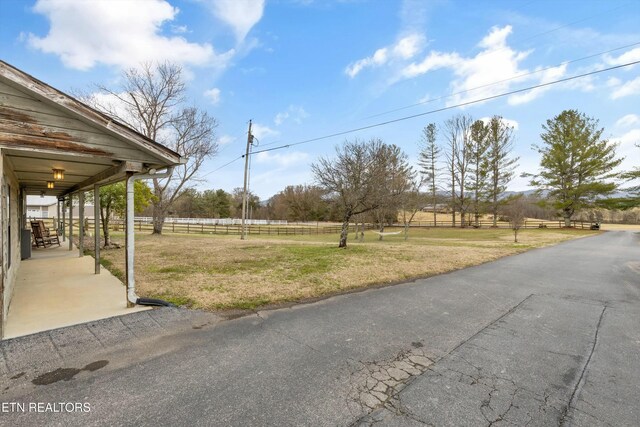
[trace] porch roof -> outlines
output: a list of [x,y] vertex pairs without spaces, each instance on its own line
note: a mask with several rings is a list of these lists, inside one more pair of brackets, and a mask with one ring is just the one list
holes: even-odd
[[[179,154],[56,89],[5,62],[0,61],[0,146],[26,194],[61,196],[92,188],[94,184],[106,184],[123,179],[127,172],[145,172],[151,169],[160,169],[184,162]],[[64,169],[64,180],[53,180],[53,169]],[[54,188],[47,188],[48,181],[54,181]]]

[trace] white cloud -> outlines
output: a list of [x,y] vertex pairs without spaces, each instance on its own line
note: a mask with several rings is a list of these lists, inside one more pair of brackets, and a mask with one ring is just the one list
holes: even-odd
[[462,62],[462,58],[456,53],[443,53],[435,51],[431,51],[428,56],[424,58],[424,60],[418,63],[412,63],[406,66],[401,72],[402,77],[407,78],[413,78],[439,68],[451,67]]
[[252,134],[260,141],[267,138],[272,137],[276,137],[280,135],[279,131],[272,129],[267,126],[256,123],[252,123]]
[[615,126],[619,128],[627,128],[635,125],[639,125],[640,123],[640,115],[634,114],[627,114],[616,121]]
[[[447,103],[448,106],[469,102],[507,92],[513,90],[523,83],[529,83],[533,85],[548,83],[561,78],[566,74],[567,64],[551,68],[539,67],[533,72],[520,67],[521,62],[530,55],[531,51],[516,51],[507,44],[507,38],[512,32],[512,27],[508,25],[503,27],[492,27],[488,34],[477,44],[482,50],[476,55],[472,57],[464,57],[455,52],[446,52],[430,51],[422,60],[410,63],[403,67],[396,80],[414,78],[434,70],[446,68],[451,70],[455,76],[450,84],[451,95]],[[512,106],[529,102],[539,97],[551,87],[547,86],[512,95],[508,100]],[[567,87],[578,88],[582,90],[592,90],[594,85],[589,82]]]
[[223,22],[232,28],[236,36],[237,42],[242,42],[245,38],[253,26],[257,24],[261,19],[263,15],[265,4],[265,0],[203,0],[210,6],[215,16]]
[[[512,127],[516,132],[519,128],[519,123],[515,120],[503,118],[500,120],[506,125]],[[478,120],[481,120],[486,124],[490,123],[491,117],[483,117]]]
[[636,145],[640,143],[640,128],[635,128],[629,130],[621,135],[616,137],[611,138],[611,141],[617,143],[618,145],[616,152],[618,156],[623,158],[623,162],[620,166],[620,170],[629,170],[638,166],[638,154],[640,151]]
[[218,140],[218,144],[220,145],[224,145],[229,144],[235,141],[238,138],[225,134],[221,136],[220,136]]
[[[552,88],[549,86],[545,86],[543,87],[537,88],[524,92],[512,95],[508,99],[508,103],[511,105],[520,105],[531,101],[539,97],[545,92]],[[542,72],[538,84],[545,84],[562,78],[566,73],[567,64],[563,64],[557,67],[550,68]]]
[[220,102],[221,98],[221,92],[219,88],[211,88],[213,89],[206,90],[203,94],[213,105],[217,105]]
[[418,34],[413,34],[399,40],[393,48],[393,55],[400,58],[405,59],[410,59],[414,57],[422,48],[424,43],[424,37]]
[[370,67],[376,67],[384,65],[395,60],[407,60],[412,58],[422,50],[425,43],[425,37],[417,33],[413,33],[400,39],[393,45],[381,48],[376,50],[373,55],[356,61],[346,67],[345,72],[349,77],[353,78],[364,69]]
[[634,79],[621,84],[617,87],[615,89],[611,94],[611,98],[615,100],[627,96],[640,94],[640,77],[637,77]]
[[287,111],[283,111],[285,112],[281,112],[277,113],[274,119],[275,124],[279,126],[280,125],[289,117],[289,112]]
[[478,46],[490,50],[501,49],[507,47],[506,42],[506,38],[510,35],[512,31],[512,27],[509,25],[504,26],[506,27],[500,28],[496,26],[492,27],[491,32],[481,40]]
[[621,148],[629,147],[633,147],[635,144],[640,143],[640,128],[636,128],[628,131],[618,137],[612,138],[613,141],[619,143]]
[[282,124],[285,120],[289,119],[293,120],[296,124],[301,124],[303,120],[309,116],[302,106],[290,105],[285,111],[277,113],[274,119],[274,123],[278,126]]
[[608,87],[614,87],[619,85],[623,82],[619,79],[620,78],[612,77],[607,80],[606,85]]
[[624,53],[617,57],[613,57],[609,55],[605,55],[604,58],[605,63],[610,66],[614,66],[621,65],[627,63],[636,61],[640,61],[640,47],[628,51]]
[[132,67],[146,61],[170,61],[188,65],[211,65],[223,67],[234,53],[233,49],[220,55],[215,52],[213,46],[207,43],[192,43],[179,36],[168,37],[161,35],[162,26],[174,20],[180,11],[164,0],[128,1],[125,8],[121,3],[108,0],[76,1],[60,0],[38,0],[33,9],[37,13],[46,16],[50,23],[49,33],[43,37],[32,34],[28,35],[28,42],[31,46],[44,52],[58,55],[67,67],[83,70],[89,69],[99,63],[121,67]]
[[171,25],[171,31],[175,34],[184,34],[190,32],[188,29],[189,28],[185,25]]
[[304,152],[295,151],[288,153],[278,153],[274,154],[270,152],[261,152],[256,155],[256,161],[259,163],[266,163],[280,167],[287,167],[300,164],[309,160],[309,154]]

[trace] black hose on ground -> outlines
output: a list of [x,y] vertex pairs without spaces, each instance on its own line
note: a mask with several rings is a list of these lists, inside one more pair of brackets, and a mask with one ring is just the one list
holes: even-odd
[[136,301],[136,305],[155,306],[176,307],[175,305],[166,301],[158,299],[146,298],[139,298]]

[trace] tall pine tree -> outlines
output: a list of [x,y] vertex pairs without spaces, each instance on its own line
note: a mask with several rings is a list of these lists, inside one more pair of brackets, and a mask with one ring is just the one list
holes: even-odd
[[564,219],[566,228],[571,226],[571,219],[575,212],[586,207],[593,206],[598,199],[616,191],[617,185],[613,180],[619,176],[614,170],[622,161],[616,157],[616,145],[601,137],[605,128],[598,128],[598,121],[575,110],[564,110],[560,114],[549,120],[543,126],[544,131],[541,135],[542,145],[534,145],[534,149],[542,155],[539,174],[532,176],[531,185],[537,187],[540,192],[545,191],[554,208],[558,210]]
[[433,216],[434,226],[436,226],[437,216],[437,198],[438,182],[440,171],[438,164],[441,149],[437,144],[437,128],[435,123],[431,123],[423,128],[419,145],[420,149],[418,157],[418,163],[420,167],[420,171],[429,189],[431,204],[433,211]]
[[468,149],[470,157],[469,164],[469,179],[467,185],[467,190],[471,192],[473,196],[472,204],[473,204],[475,227],[479,227],[480,207],[481,203],[485,196],[487,190],[489,166],[489,162],[487,157],[489,145],[488,135],[489,129],[482,120],[476,120],[471,127],[471,137],[468,142],[469,146]]
[[500,206],[503,202],[502,195],[505,191],[509,182],[513,179],[516,166],[517,168],[518,157],[511,157],[511,153],[513,149],[513,127],[506,124],[500,116],[493,116],[490,120],[487,126],[488,130],[487,136],[488,146],[487,156],[488,176],[488,186],[486,195],[488,204],[493,217],[493,227],[497,226],[498,211]]

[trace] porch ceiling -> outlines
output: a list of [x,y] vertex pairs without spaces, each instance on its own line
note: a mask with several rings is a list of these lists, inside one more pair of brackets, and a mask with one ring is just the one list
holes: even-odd
[[[37,195],[61,196],[67,193],[81,189],[83,184],[88,183],[87,187],[96,183],[105,184],[125,178],[124,162],[111,160],[107,158],[72,156],[57,154],[40,153],[36,151],[25,151],[9,149],[3,151],[20,184],[26,194]],[[64,170],[64,180],[54,181],[53,168]],[[142,170],[142,166],[129,163],[128,167],[134,172]],[[47,189],[47,181],[53,181],[54,189]],[[93,178],[100,175],[104,176],[102,180]]]
[[[185,162],[178,154],[90,107],[0,60],[0,149],[17,177],[21,187],[29,194],[58,196],[92,188],[94,184],[106,184],[123,179],[127,172],[142,172],[152,168],[159,169]],[[55,182],[53,178],[53,168],[64,170],[64,179]],[[47,181],[54,181],[54,189],[47,189]]]

